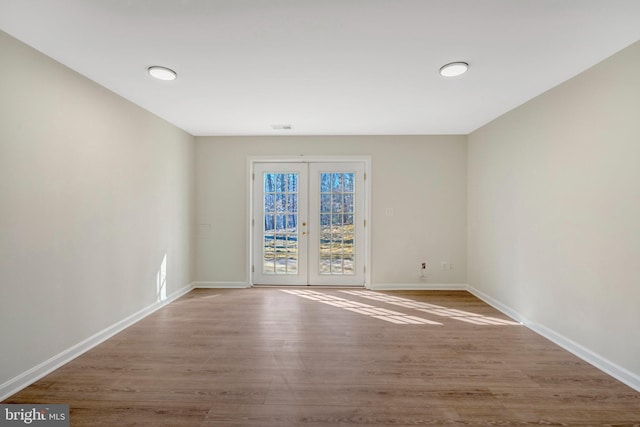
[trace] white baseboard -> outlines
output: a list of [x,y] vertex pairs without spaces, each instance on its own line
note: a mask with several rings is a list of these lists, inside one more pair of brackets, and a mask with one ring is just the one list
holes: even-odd
[[147,316],[184,295],[193,289],[193,284],[189,284],[169,295],[165,300],[156,302],[123,319],[47,360],[0,385],[0,401],[2,401],[74,359]]
[[484,302],[490,305],[499,311],[503,313],[511,318],[516,321],[526,326],[529,322],[525,319],[518,313],[507,306],[498,301],[484,293],[471,286],[467,286],[466,290]]
[[193,282],[193,287],[196,288],[249,288],[252,286],[246,282]]
[[480,291],[470,286],[467,290],[483,301],[517,321],[521,323],[526,327],[544,337],[559,346],[630,387],[640,392],[640,376],[595,353],[587,348],[543,325],[528,320],[514,310]]
[[465,284],[445,284],[423,283],[372,283],[367,289],[374,290],[467,290],[468,286]]
[[530,329],[546,338],[585,361],[620,381],[639,392],[640,392],[640,376],[595,353],[587,348],[543,325],[532,322],[524,324]]

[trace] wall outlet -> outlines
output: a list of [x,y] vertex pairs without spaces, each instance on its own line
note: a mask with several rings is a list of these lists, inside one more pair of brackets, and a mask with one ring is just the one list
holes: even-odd
[[427,265],[426,262],[422,262],[421,267],[422,270],[425,270]]

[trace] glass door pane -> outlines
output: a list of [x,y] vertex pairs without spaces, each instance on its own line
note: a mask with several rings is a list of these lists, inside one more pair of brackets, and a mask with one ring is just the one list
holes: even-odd
[[336,163],[314,163],[310,165],[309,214],[310,225],[309,258],[309,268],[310,284],[327,285],[364,285],[364,164],[356,162]]
[[300,285],[307,284],[306,254],[307,240],[306,222],[307,186],[307,165],[299,163],[259,163],[254,166],[254,181],[252,234],[253,238],[253,284],[289,284]]
[[264,220],[262,234],[262,244],[263,248],[262,261],[263,274],[298,274],[298,210],[299,188],[299,174],[295,172],[263,172],[262,177],[264,188],[262,201],[263,205]]
[[355,201],[355,172],[337,173],[333,172],[320,172],[320,248],[319,271],[320,275],[355,275],[354,265],[355,241],[354,225]]

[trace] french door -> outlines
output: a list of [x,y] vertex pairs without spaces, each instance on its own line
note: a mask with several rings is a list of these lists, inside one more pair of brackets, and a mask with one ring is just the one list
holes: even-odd
[[252,268],[252,283],[257,284],[286,285],[364,285],[365,276],[364,255],[364,215],[365,211],[364,188],[364,162],[326,162],[286,163],[255,163],[254,168],[252,236],[253,241]]

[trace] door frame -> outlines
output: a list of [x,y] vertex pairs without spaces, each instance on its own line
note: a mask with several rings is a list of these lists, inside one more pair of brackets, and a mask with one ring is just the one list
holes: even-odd
[[364,241],[363,245],[364,255],[365,280],[364,287],[370,289],[371,278],[370,274],[371,270],[371,228],[372,224],[371,219],[371,156],[367,155],[346,156],[297,155],[299,156],[251,156],[247,157],[247,210],[246,214],[247,222],[247,232],[246,259],[248,260],[246,274],[250,286],[254,286],[252,267],[255,263],[254,257],[253,226],[255,220],[253,216],[253,194],[255,182],[253,174],[255,163],[308,163],[329,162],[334,163],[357,162],[363,163],[365,172],[364,189],[364,219],[365,223],[364,232]]

